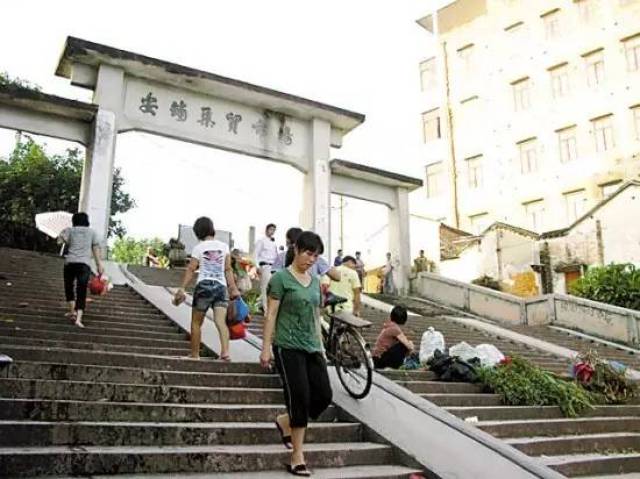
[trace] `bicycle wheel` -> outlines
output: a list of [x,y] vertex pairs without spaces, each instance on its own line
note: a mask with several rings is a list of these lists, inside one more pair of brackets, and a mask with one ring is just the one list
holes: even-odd
[[361,335],[353,329],[349,328],[345,328],[336,339],[337,340],[334,365],[338,374],[340,381],[349,394],[356,399],[363,399],[369,392],[372,384],[373,362],[369,351]]

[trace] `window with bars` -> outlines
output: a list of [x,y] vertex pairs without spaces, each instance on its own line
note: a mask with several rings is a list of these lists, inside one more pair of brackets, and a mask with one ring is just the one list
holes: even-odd
[[437,64],[435,58],[431,58],[420,63],[420,69],[421,91],[430,91],[436,88],[437,84]]
[[467,169],[468,183],[469,189],[477,189],[483,186],[483,170],[482,165],[483,159],[482,155],[478,155],[466,159]]
[[528,174],[536,172],[538,170],[537,157],[537,138],[531,138],[518,143],[521,171],[522,174]]
[[554,99],[562,98],[569,94],[569,69],[567,63],[552,68],[549,70],[551,79],[552,91],[552,95]]
[[423,113],[422,117],[423,125],[423,135],[425,143],[436,140],[441,138],[441,126],[440,122],[439,109],[437,108],[424,113]]
[[584,189],[565,193],[564,194],[567,218],[568,223],[571,224],[583,215],[587,210],[587,200],[586,191]]
[[591,120],[596,152],[603,152],[611,150],[615,147],[613,124],[613,115],[608,115],[606,116],[597,118]]
[[567,163],[577,159],[577,131],[575,126],[570,126],[557,131],[559,148],[559,155],[561,163]]
[[531,82],[529,78],[525,78],[515,82],[511,84],[512,88],[514,105],[514,109],[516,112],[526,110],[531,106]]
[[622,184],[622,180],[618,180],[616,181],[615,181],[600,185],[600,189],[603,200],[610,196],[618,190]]
[[444,183],[443,185],[444,178],[444,174],[442,161],[426,166],[426,180],[427,198],[434,198],[439,196],[443,193],[444,189]]
[[583,56],[585,62],[585,66],[587,79],[587,83],[590,88],[597,88],[603,85],[605,80],[604,50],[602,49],[587,54]]
[[469,216],[470,228],[474,234],[478,235],[484,231],[490,224],[490,218],[488,212],[478,214]]
[[636,139],[640,140],[640,105],[635,105],[637,106],[631,107],[631,113],[632,113],[635,136]]
[[457,51],[458,59],[459,59],[462,71],[466,73],[472,73],[473,69],[475,57],[475,48],[473,44],[469,44],[461,48]]
[[544,200],[540,199],[540,200],[531,201],[523,204],[527,224],[530,229],[534,231],[541,231],[544,227],[544,214],[545,210],[544,205]]
[[624,45],[627,69],[628,72],[636,72],[640,70],[640,33],[634,36],[627,39],[623,40],[623,45]]
[[541,16],[544,25],[545,35],[546,40],[552,40],[556,39],[561,36],[561,9],[557,9],[546,13]]
[[591,23],[595,18],[596,11],[597,7],[596,0],[574,0],[574,2],[577,6],[580,20],[583,23]]

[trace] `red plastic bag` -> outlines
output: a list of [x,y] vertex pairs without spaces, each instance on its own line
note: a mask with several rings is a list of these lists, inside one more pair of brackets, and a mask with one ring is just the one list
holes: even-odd
[[246,328],[244,322],[238,322],[238,323],[228,326],[231,340],[235,340],[242,339],[246,337]]
[[90,293],[94,295],[101,295],[106,293],[107,286],[101,275],[93,276],[90,280],[88,286]]

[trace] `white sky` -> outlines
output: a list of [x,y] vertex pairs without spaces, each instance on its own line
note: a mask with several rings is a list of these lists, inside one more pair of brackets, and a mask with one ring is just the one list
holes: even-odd
[[[67,34],[291,93],[366,114],[366,122],[346,137],[343,148],[333,151],[333,157],[366,164],[422,178],[418,62],[429,55],[429,37],[414,21],[431,10],[431,0],[326,0],[319,2],[288,0],[179,1],[173,2],[111,0],[99,3],[72,0],[3,2],[0,35],[0,69],[39,84],[44,91],[89,102],[91,92],[70,86],[67,80],[53,76]],[[285,229],[298,223],[301,194],[301,174],[284,165],[144,134],[129,133],[118,136],[116,165],[122,167],[128,189],[139,206],[122,217],[132,237],[158,236],[166,240],[177,233],[177,223],[190,224],[198,215],[211,215],[218,228],[232,231],[237,245],[246,249],[248,225],[256,225],[259,232],[268,221],[279,224],[278,241],[283,240]],[[386,247],[386,211],[381,207],[346,198],[344,244],[348,253],[358,249],[379,256]],[[5,155],[13,148],[13,131],[0,130],[0,155]],[[47,138],[50,152],[62,151],[68,144]],[[336,212],[332,228],[335,248],[339,229]],[[375,247],[364,243],[370,236],[380,241]]]

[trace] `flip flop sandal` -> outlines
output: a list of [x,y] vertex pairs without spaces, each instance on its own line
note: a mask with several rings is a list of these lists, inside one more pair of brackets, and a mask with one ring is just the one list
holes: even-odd
[[75,323],[76,319],[77,319],[77,315],[74,311],[74,313],[67,312],[66,314],[65,312],[65,317],[69,319],[73,322]]
[[299,464],[295,466],[288,464],[287,463],[286,468],[287,472],[288,472],[293,475],[297,476],[306,477],[310,477],[311,473],[307,468],[306,464]]
[[275,424],[281,436],[281,440],[282,440],[284,446],[288,449],[293,449],[292,440],[291,436],[289,435],[285,436],[283,430],[277,421],[278,420],[274,420]]
[[223,355],[225,356],[220,356],[219,359],[226,362],[231,362],[231,358],[230,355]]

